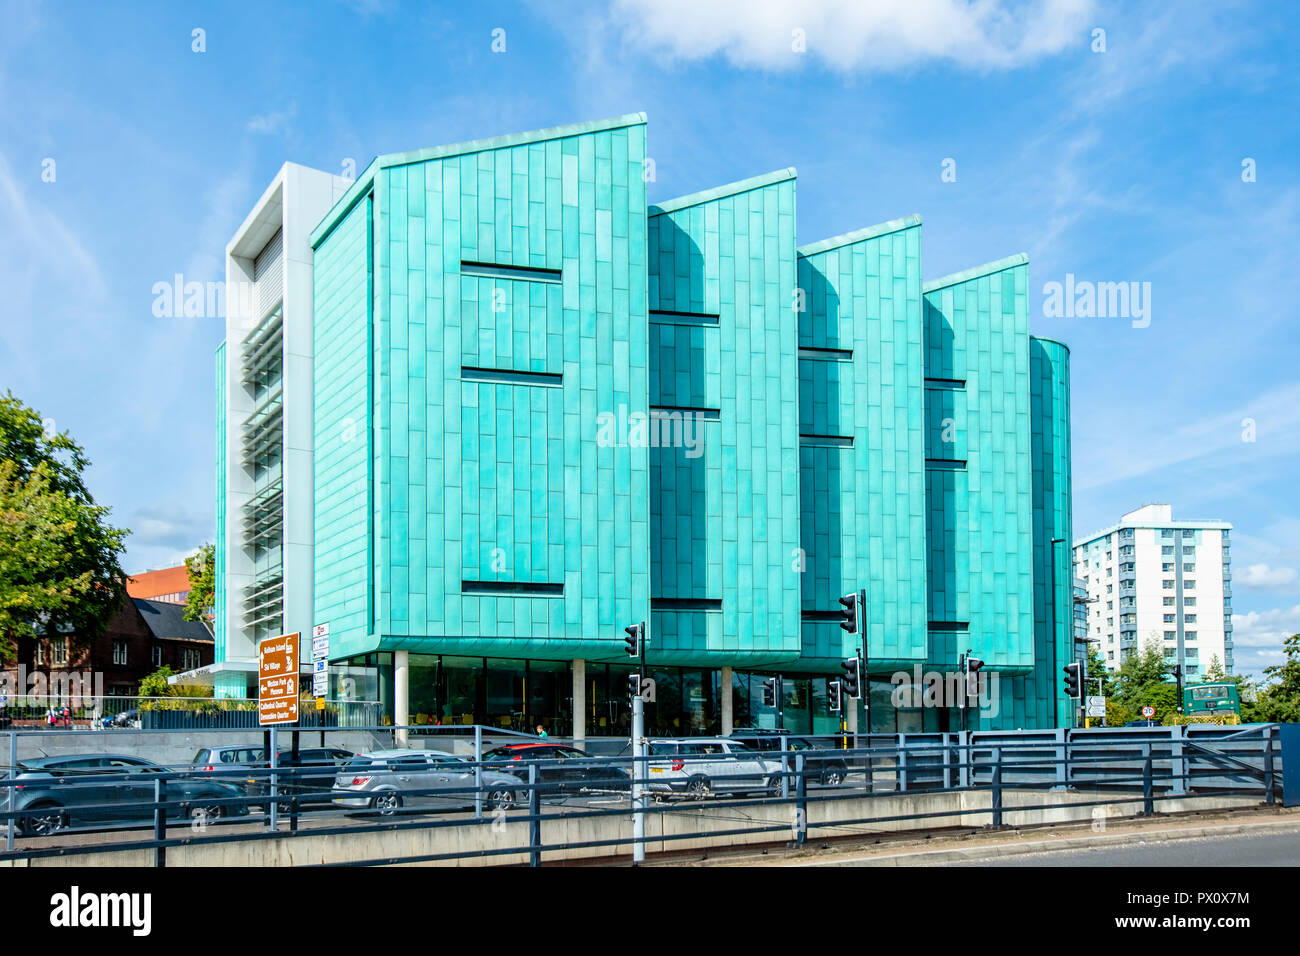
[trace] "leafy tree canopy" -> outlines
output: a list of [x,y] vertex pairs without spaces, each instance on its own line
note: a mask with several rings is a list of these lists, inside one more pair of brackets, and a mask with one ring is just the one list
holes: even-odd
[[197,553],[186,560],[190,588],[184,613],[184,618],[189,621],[203,621],[210,624],[213,616],[211,610],[215,602],[215,549],[213,544],[209,543],[201,547]]
[[125,577],[119,563],[128,531],[113,527],[108,521],[111,509],[96,504],[82,478],[89,464],[82,449],[65,433],[55,433],[37,414],[8,392],[0,400],[0,660],[13,659],[17,638],[70,633],[74,649],[83,647],[102,632],[111,614],[117,609],[125,593]]

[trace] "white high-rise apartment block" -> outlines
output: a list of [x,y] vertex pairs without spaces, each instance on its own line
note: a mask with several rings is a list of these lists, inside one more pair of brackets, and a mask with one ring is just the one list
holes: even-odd
[[1108,669],[1117,669],[1124,659],[1155,640],[1171,665],[1181,663],[1186,682],[1200,681],[1216,656],[1227,674],[1233,673],[1229,523],[1220,521],[1175,521],[1169,504],[1149,504],[1122,516],[1118,524],[1074,543],[1074,574],[1085,582],[1088,600],[1088,639],[1096,641]]

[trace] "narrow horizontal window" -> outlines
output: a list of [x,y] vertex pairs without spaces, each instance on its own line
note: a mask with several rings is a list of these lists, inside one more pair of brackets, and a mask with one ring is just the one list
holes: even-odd
[[799,347],[798,352],[798,358],[833,361],[852,361],[852,350],[844,349],[809,347]]
[[659,611],[678,610],[695,610],[704,611],[715,610],[719,611],[723,608],[721,599],[654,598],[653,598],[651,598],[651,609]]
[[462,380],[493,384],[519,385],[541,387],[562,387],[562,375],[558,373],[534,372],[514,370],[493,369],[477,367],[462,367],[461,374]]
[[927,388],[944,389],[964,389],[965,385],[965,380],[959,379],[937,378],[927,378],[924,379],[924,383]]
[[661,310],[649,310],[651,321],[662,323],[691,324],[704,325],[719,325],[720,315],[711,313],[698,313]]
[[539,282],[558,283],[562,280],[560,270],[468,261],[461,261],[461,275]]
[[844,620],[842,611],[828,610],[804,610],[801,614],[801,620],[811,622],[840,622]]
[[849,447],[853,446],[853,438],[849,436],[823,435],[812,434],[800,434],[800,444],[806,446]]
[[678,406],[656,405],[650,407],[650,413],[652,417],[667,417],[674,414],[687,415],[695,415],[704,420],[720,420],[720,409],[690,406]]
[[947,632],[963,632],[969,630],[969,622],[961,621],[928,621],[928,628],[930,631]]
[[564,588],[563,583],[491,581],[476,581],[462,580],[462,594],[475,595],[554,597],[562,597]]
[[959,471],[966,470],[967,464],[966,460],[946,459],[935,459],[927,458],[925,461],[925,467],[930,470],[943,471]]

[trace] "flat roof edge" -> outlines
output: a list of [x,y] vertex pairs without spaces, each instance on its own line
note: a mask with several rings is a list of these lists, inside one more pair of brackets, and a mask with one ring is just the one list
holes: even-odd
[[1116,523],[1085,537],[1075,539],[1072,547],[1081,547],[1124,528],[1145,529],[1206,530],[1233,530],[1234,526],[1230,522],[1211,520],[1176,520],[1168,522],[1158,522],[1144,521]]
[[1068,352],[1070,352],[1070,346],[1065,342],[1057,338],[1046,336],[1040,336],[1031,334],[1030,339],[1054,344],[1063,348]]
[[898,218],[795,248],[796,253],[805,257],[816,255],[837,248],[901,231],[922,224],[922,217],[918,213]]
[[797,171],[793,166],[687,195],[674,199],[650,205],[647,212],[650,217],[674,212],[697,205],[797,178]]
[[1029,259],[1027,253],[1020,253],[933,280],[922,283],[923,294],[952,286],[963,282],[993,274],[1018,266],[1028,264]]

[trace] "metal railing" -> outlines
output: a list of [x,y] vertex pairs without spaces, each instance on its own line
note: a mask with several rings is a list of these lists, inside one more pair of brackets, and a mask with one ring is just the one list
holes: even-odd
[[[5,699],[0,705],[0,730],[83,729],[95,730],[122,729],[181,730],[234,729],[259,730],[257,701],[239,698],[48,695],[23,695]],[[300,703],[300,725],[306,727],[367,727],[379,723],[383,705],[376,701],[328,701],[318,710],[314,699],[304,698]],[[48,720],[53,711],[54,723]]]
[[[699,841],[741,840],[803,843],[811,825],[823,836],[849,836],[935,821],[951,825],[1001,827],[1010,812],[1023,822],[1037,812],[1141,805],[1140,814],[1153,814],[1164,802],[1193,797],[1256,798],[1265,805],[1274,805],[1282,774],[1275,725],[1256,725],[1227,734],[1159,734],[1046,732],[802,738],[825,746],[795,751],[784,737],[777,748],[744,755],[749,767],[721,754],[650,754],[638,770],[628,755],[513,760],[489,755],[493,737],[517,741],[522,737],[479,726],[457,743],[474,746],[437,781],[426,773],[402,786],[396,807],[370,800],[382,790],[357,790],[356,779],[398,773],[397,765],[318,766],[222,765],[210,770],[178,765],[140,769],[70,768],[43,775],[41,759],[20,757],[20,737],[31,750],[54,732],[8,733],[9,755],[0,776],[0,824],[7,835],[2,860],[151,851],[154,865],[165,866],[168,848],[323,836],[344,838],[397,831],[478,828],[479,846],[381,857],[361,853],[345,863],[438,862],[469,857],[526,858],[531,866],[560,851],[598,857],[627,852],[633,820],[659,819],[658,833],[647,841],[665,850]],[[986,794],[988,799],[899,813],[916,804],[880,803],[900,793],[946,794],[965,791]],[[590,839],[546,838],[547,831],[583,820],[593,821]],[[405,728],[363,727],[377,744],[393,741]],[[630,798],[633,780],[648,796],[635,804]],[[175,732],[127,731],[142,740]],[[337,804],[335,799],[356,799],[357,806]],[[844,768],[829,779],[826,767]]]

